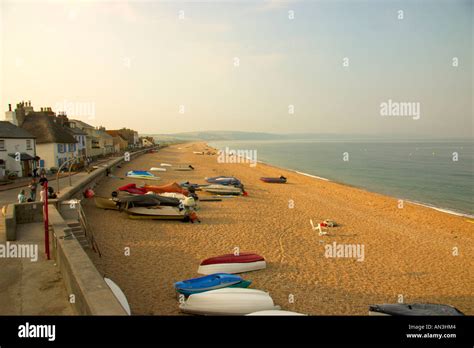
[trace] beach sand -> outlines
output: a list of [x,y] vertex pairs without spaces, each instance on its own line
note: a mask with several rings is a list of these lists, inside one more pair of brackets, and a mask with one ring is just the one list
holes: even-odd
[[[447,214],[405,202],[400,210],[397,199],[340,184],[316,179],[262,164],[252,167],[248,164],[218,164],[216,155],[195,155],[192,151],[206,151],[209,147],[204,143],[172,145],[156,153],[144,155],[114,171],[114,175],[124,177],[128,170],[147,170],[163,162],[174,164],[192,164],[196,169],[191,172],[168,171],[155,173],[162,180],[149,183],[158,185],[186,181],[205,183],[204,178],[219,175],[233,175],[242,180],[249,195],[245,197],[230,198],[220,202],[201,202],[198,214],[202,222],[193,224],[169,221],[140,221],[128,219],[125,213],[99,210],[90,199],[83,206],[102,253],[101,259],[95,253],[90,254],[100,272],[113,280],[122,288],[130,303],[133,314],[173,315],[180,314],[176,294],[173,287],[174,282],[198,276],[197,271],[200,261],[209,257],[232,252],[237,246],[241,252],[250,251],[264,256],[267,262],[267,269],[241,275],[253,281],[251,288],[268,291],[276,303],[283,309],[313,315],[367,315],[369,304],[397,302],[402,296],[405,303],[419,302],[449,304],[470,315],[474,315],[474,224],[468,222],[466,218]],[[330,258],[325,256],[326,246],[336,244],[355,244],[364,246],[364,261],[346,257]],[[96,195],[109,197],[112,191],[129,182],[140,185],[145,181],[126,179],[106,178],[95,189]],[[335,220],[341,226],[327,229],[329,235],[321,236],[311,228],[310,219],[316,223],[325,219]],[[259,181],[260,176],[281,176],[288,177],[288,184],[269,184]],[[130,256],[125,255],[126,247],[130,248]]]

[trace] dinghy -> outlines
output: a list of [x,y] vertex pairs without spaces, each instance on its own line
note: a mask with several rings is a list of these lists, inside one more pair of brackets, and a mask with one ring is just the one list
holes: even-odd
[[229,186],[217,184],[212,184],[214,185],[209,185],[201,188],[201,190],[207,192],[215,194],[226,195],[240,195],[243,193],[241,189],[236,187]]
[[179,306],[181,311],[192,314],[205,315],[244,315],[259,311],[280,309],[280,306],[275,306],[273,300],[268,293],[260,290],[240,288],[224,288],[190,295],[186,301]]
[[389,304],[373,305],[369,306],[369,315],[374,316],[382,315],[399,316],[464,316],[464,314],[460,311],[454,307],[448,305],[440,304],[433,304],[415,303],[413,304]]
[[132,183],[131,183],[129,184],[128,184],[118,188],[118,190],[122,191],[127,192],[134,195],[142,195],[146,194],[147,190],[144,188],[140,187],[136,187],[136,184]]
[[176,207],[164,206],[154,206],[152,207],[136,207],[128,208],[126,211],[129,215],[130,218],[140,218],[140,216],[149,218],[150,219],[176,220],[187,220],[189,217],[185,210],[180,210]]
[[248,287],[252,283],[249,281],[245,281],[239,276],[223,273],[218,273],[200,277],[187,280],[175,283],[175,287],[176,291],[187,296],[196,293],[213,290],[221,288],[232,287],[237,287],[244,288]]
[[165,167],[170,167],[173,165],[165,163],[161,163],[160,166]]
[[204,178],[209,183],[224,185],[227,185],[241,187],[243,186],[240,180],[234,177],[221,176],[217,176],[217,177]]
[[283,176],[278,177],[280,178],[266,177],[261,177],[260,180],[267,183],[286,183],[288,179]]
[[248,316],[305,316],[307,315],[295,312],[294,312],[282,310],[265,310],[263,311],[254,312],[252,313],[246,315]]
[[191,165],[183,167],[179,167],[173,169],[176,171],[193,171],[194,169],[195,168]]
[[111,198],[107,198],[95,196],[94,199],[96,207],[101,209],[112,210],[119,210],[119,207],[116,201],[112,200]]
[[155,167],[151,167],[150,170],[151,171],[155,171],[166,172],[166,168]]
[[219,256],[206,259],[202,261],[198,269],[199,274],[228,273],[233,274],[258,270],[266,268],[266,263],[264,258],[259,255],[251,253],[240,253],[239,255],[229,254]]
[[147,171],[130,171],[128,172],[127,172],[126,176],[131,178],[135,178],[147,180],[160,180],[160,178],[155,176],[151,173]]
[[104,277],[104,280],[111,290],[125,311],[128,315],[131,315],[131,312],[129,304],[127,299],[125,295],[118,285],[110,279]]
[[169,192],[181,193],[182,194],[188,196],[189,194],[188,190],[182,188],[179,184],[175,183],[171,183],[169,184],[158,186],[146,185],[142,188],[148,192],[153,192],[159,194]]
[[169,206],[176,207],[180,205],[180,200],[176,198],[159,196],[159,195],[152,194],[148,194],[136,196],[126,196],[118,197],[116,200],[121,208],[126,209],[134,207],[141,207],[164,206]]

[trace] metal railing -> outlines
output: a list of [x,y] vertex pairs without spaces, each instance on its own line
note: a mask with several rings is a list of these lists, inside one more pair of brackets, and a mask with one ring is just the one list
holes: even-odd
[[93,251],[98,253],[100,258],[101,257],[101,253],[98,245],[95,239],[93,232],[88,223],[86,218],[85,213],[80,202],[78,204],[78,208],[79,222],[84,231],[85,236],[89,243]]

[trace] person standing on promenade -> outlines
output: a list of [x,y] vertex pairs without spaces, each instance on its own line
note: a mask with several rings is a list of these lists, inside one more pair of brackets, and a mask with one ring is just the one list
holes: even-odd
[[29,186],[30,192],[30,197],[31,201],[35,201],[36,199],[37,183],[35,178],[33,178]]
[[39,180],[39,184],[43,187],[45,182],[48,182],[48,178],[47,180],[45,173],[42,173]]
[[18,201],[19,203],[23,203],[27,202],[27,199],[25,194],[25,190],[22,189],[19,194],[18,197]]

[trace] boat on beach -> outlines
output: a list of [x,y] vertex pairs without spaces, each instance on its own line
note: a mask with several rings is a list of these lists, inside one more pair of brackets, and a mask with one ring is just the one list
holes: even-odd
[[240,253],[239,255],[231,254],[227,254],[206,259],[202,261],[198,269],[199,274],[228,273],[234,274],[258,270],[266,268],[266,263],[264,258],[258,254],[250,253]]
[[131,219],[145,219],[168,220],[176,220],[187,221],[192,219],[189,213],[183,209],[181,210],[175,207],[165,206],[155,206],[151,207],[136,207],[125,209]]
[[438,304],[412,303],[414,304],[387,304],[373,305],[369,306],[369,315],[372,316],[388,315],[391,316],[464,316],[464,314],[456,308],[450,305]]
[[240,288],[223,288],[190,295],[186,301],[179,306],[180,310],[185,313],[201,315],[244,315],[265,310],[277,310],[281,308],[275,305],[272,299],[268,293],[260,290]]
[[113,293],[116,298],[125,311],[128,315],[131,315],[131,310],[127,299],[125,295],[118,285],[113,281],[111,279],[107,278],[104,277],[104,280]]
[[128,172],[127,172],[126,176],[130,178],[134,178],[148,180],[160,180],[160,178],[147,171],[130,171]]
[[270,177],[261,177],[260,180],[267,183],[285,183],[287,182],[287,178],[283,176],[278,177],[280,178]]
[[137,187],[136,184],[132,183],[128,184],[118,188],[119,191],[123,191],[133,195],[143,195],[147,193],[147,191],[145,188],[141,187]]
[[183,188],[178,184],[174,182],[169,184],[158,186],[148,185],[144,185],[143,189],[147,192],[153,192],[159,194],[169,192],[180,193],[186,196],[190,195],[189,194],[189,191]]
[[229,186],[217,184],[212,184],[214,185],[210,185],[201,187],[201,190],[207,192],[215,194],[224,195],[241,195],[243,192],[240,188]]
[[116,201],[110,198],[101,197],[95,196],[94,199],[95,204],[97,208],[109,210],[119,210],[119,207]]
[[304,314],[290,311],[280,310],[262,310],[264,311],[259,311],[248,314],[246,315],[249,316],[307,316]]
[[231,274],[221,273],[217,273],[202,277],[190,279],[182,281],[175,283],[175,287],[176,291],[187,296],[195,293],[199,293],[207,291],[214,290],[221,288],[232,287],[247,288],[251,283],[251,281],[247,281],[238,276]]

